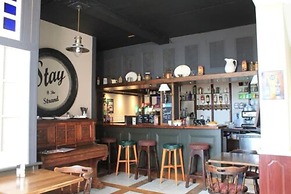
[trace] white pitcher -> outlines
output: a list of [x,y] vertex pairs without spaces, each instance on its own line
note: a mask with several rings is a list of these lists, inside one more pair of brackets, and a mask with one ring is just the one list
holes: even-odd
[[226,63],[225,68],[225,72],[227,73],[231,73],[236,71],[237,65],[237,60],[228,58],[225,58]]

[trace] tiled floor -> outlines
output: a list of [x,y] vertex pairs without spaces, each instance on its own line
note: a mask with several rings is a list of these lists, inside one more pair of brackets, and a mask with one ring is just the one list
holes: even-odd
[[[178,177],[179,181],[177,186],[175,181],[171,179],[172,180],[163,179],[163,183],[160,183],[160,179],[156,177],[152,182],[147,182],[147,176],[140,175],[136,181],[134,178],[134,173],[129,176],[125,172],[120,172],[117,176],[113,173],[108,175],[105,171],[99,170],[99,177],[101,181],[106,186],[102,189],[92,189],[90,194],[165,194],[208,194],[208,192],[203,189],[202,183],[200,179],[197,179],[197,183],[190,183],[188,188],[185,188],[185,181],[182,181],[181,177]],[[249,194],[253,194],[254,193],[253,189],[252,180],[246,180],[246,186],[249,188],[248,191]]]
[[155,179],[151,182],[147,182],[147,176],[139,176],[137,180],[134,179],[134,175],[132,173],[129,178],[125,172],[121,172],[116,176],[114,173],[100,177],[100,179],[104,184],[106,188],[100,189],[92,189],[91,192],[93,194],[110,194],[108,193],[119,194],[123,193],[130,194],[139,194],[143,193],[160,194],[164,193],[171,194],[197,194],[201,191],[201,187],[198,183],[190,184],[188,188],[185,188],[185,181],[179,181],[177,186],[174,180],[170,180],[164,179],[162,183],[160,183],[160,179]]

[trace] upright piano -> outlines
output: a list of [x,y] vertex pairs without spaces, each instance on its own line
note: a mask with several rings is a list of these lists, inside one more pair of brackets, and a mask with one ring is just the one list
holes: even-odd
[[92,186],[95,188],[103,188],[104,186],[100,181],[97,176],[97,167],[98,161],[102,160],[106,160],[108,153],[107,145],[95,143],[95,124],[94,120],[90,119],[78,119],[58,120],[54,119],[50,120],[45,120],[39,119],[37,125],[37,142],[38,160],[42,162],[42,168],[51,169],[57,166],[61,166],[80,165],[93,167],[92,168],[94,172],[93,182]]

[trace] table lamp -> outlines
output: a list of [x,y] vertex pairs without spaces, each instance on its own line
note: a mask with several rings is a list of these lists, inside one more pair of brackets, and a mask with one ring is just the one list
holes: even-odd
[[159,88],[159,91],[162,92],[163,92],[164,97],[164,101],[166,104],[167,100],[166,91],[170,91],[170,89],[168,85],[169,84],[161,84]]

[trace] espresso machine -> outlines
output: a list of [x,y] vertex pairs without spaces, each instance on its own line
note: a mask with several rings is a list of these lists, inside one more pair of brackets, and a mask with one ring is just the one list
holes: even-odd
[[253,110],[249,111],[242,111],[242,115],[241,113],[243,119],[243,123],[241,125],[242,128],[249,129],[255,129],[257,124],[256,125],[257,112],[256,110]]

